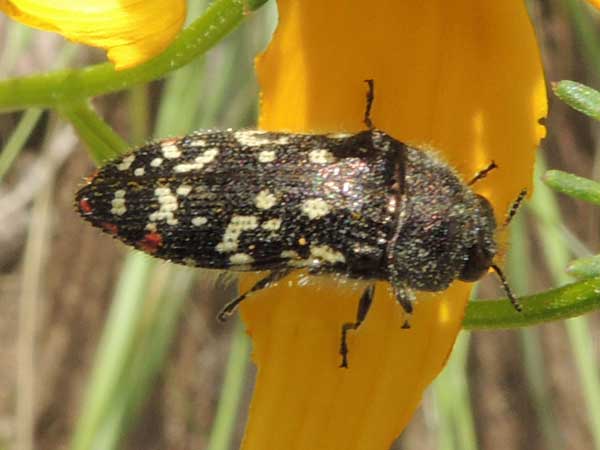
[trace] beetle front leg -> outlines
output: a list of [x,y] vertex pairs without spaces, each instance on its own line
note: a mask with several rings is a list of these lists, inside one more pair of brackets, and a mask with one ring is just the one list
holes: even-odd
[[348,356],[347,335],[348,331],[358,329],[364,320],[371,306],[374,295],[375,285],[371,283],[365,290],[361,296],[358,305],[356,319],[354,322],[349,322],[342,324],[341,333],[340,354],[343,359],[339,367],[348,368]]

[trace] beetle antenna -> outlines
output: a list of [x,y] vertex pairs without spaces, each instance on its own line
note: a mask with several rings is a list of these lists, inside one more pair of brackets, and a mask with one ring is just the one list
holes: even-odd
[[371,119],[371,111],[374,99],[374,80],[372,79],[363,80],[367,83],[368,88],[366,94],[366,104],[363,122],[364,122],[365,126],[370,130],[374,129],[373,123]]
[[503,226],[504,227],[508,226],[518,211],[523,201],[527,194],[527,189],[525,188],[520,191],[520,193],[512,204],[506,216]]
[[468,182],[468,186],[470,186],[474,184],[478,181],[484,178],[488,175],[488,173],[497,168],[498,168],[498,165],[492,160],[491,162],[485,169],[481,170],[475,174],[474,178],[472,179]]
[[495,271],[497,275],[500,280],[504,290],[506,294],[514,308],[518,312],[522,312],[522,306],[514,295],[501,269],[495,264],[491,264],[491,268]]

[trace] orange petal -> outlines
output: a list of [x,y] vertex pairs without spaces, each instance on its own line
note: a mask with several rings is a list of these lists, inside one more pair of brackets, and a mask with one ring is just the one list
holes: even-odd
[[[263,93],[261,127],[265,129],[309,132],[362,130],[366,78],[374,78],[376,85],[373,119],[376,126],[403,141],[437,148],[467,179],[494,159],[500,168],[476,185],[492,202],[499,217],[523,187],[530,187],[535,148],[546,131],[537,121],[546,115],[546,93],[537,43],[522,1],[432,0],[427,2],[377,0],[365,1],[279,0],[280,25],[269,48],[257,63]],[[362,328],[350,335],[350,369],[339,369],[340,324],[353,320],[360,290],[317,279],[315,286],[288,287],[287,279],[242,305],[242,314],[255,344],[254,357],[259,371],[243,448],[247,450],[281,449],[386,450],[406,425],[420,401],[424,389],[443,368],[460,327],[471,285],[458,282],[442,294],[419,294],[411,330],[401,330],[403,315],[388,290],[388,283],[378,282],[376,299]],[[246,279],[241,289],[247,289],[253,280]]]
[[123,69],[140,64],[157,55],[167,47],[182,27],[186,12],[186,0],[165,1],[161,0],[82,0],[78,1],[68,0],[55,0],[51,2],[43,0],[0,0],[0,9],[14,19],[30,26],[44,30],[56,32],[73,41],[105,49],[109,58],[115,65],[116,69]]

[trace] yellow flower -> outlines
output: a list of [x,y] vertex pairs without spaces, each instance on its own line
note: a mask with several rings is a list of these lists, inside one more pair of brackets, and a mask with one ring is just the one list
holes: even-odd
[[41,0],[0,0],[0,10],[14,19],[36,28],[59,33],[71,40],[107,50],[108,57],[115,65],[116,69],[123,69],[143,63],[164,50],[170,43],[182,27],[185,18],[186,8],[185,0],[166,1],[162,0],[55,0],[51,1]]
[[[377,0],[365,1],[279,0],[280,22],[271,45],[256,63],[262,90],[261,127],[268,130],[317,131],[357,131],[363,129],[365,79],[374,78],[376,85],[373,119],[375,126],[406,143],[435,147],[467,180],[494,160],[500,167],[475,187],[492,202],[500,221],[522,188],[530,188],[536,147],[546,131],[539,122],[546,114],[546,92],[539,51],[523,1],[433,0],[426,2]],[[471,284],[457,282],[441,294],[419,294],[410,331],[402,329],[403,313],[390,294],[387,283],[378,283],[376,299],[362,328],[349,336],[350,369],[339,369],[340,325],[353,320],[361,290],[334,286],[334,281],[323,281],[311,286],[289,288],[286,281],[243,304],[242,313],[254,343],[254,355],[259,371],[243,449],[250,450],[285,448],[330,450],[387,449],[404,428],[421,399],[424,390],[444,366],[462,322]],[[255,281],[248,280],[242,291]]]

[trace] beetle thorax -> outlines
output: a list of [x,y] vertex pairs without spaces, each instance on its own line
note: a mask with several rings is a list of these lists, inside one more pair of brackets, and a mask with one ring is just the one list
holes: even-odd
[[451,168],[431,152],[409,148],[407,158],[403,212],[399,219],[401,226],[395,246],[392,260],[399,277],[409,287],[417,290],[438,291],[446,289],[455,278],[473,282],[486,272],[496,252],[496,246],[494,236],[496,226],[491,207],[487,201],[473,192],[458,176]]

